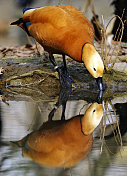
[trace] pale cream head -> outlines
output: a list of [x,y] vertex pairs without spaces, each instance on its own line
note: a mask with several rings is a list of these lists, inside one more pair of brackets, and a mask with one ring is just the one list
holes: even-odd
[[90,105],[90,106],[86,111],[84,115],[81,120],[82,126],[82,130],[85,135],[87,135],[91,134],[94,130],[99,124],[103,116],[103,106],[102,104],[94,103]]
[[82,60],[84,63],[87,69],[94,78],[102,77],[103,76],[104,66],[103,62],[99,54],[96,50],[94,46],[88,43],[84,45],[82,55]]

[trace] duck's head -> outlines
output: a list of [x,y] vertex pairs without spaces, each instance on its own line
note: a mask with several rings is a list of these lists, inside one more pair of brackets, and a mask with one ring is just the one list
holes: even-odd
[[94,46],[92,44],[88,43],[86,43],[83,48],[82,53],[82,60],[84,63],[87,69],[90,73],[96,80],[99,88],[99,90],[104,90],[103,81],[102,83],[102,78],[104,69],[104,65],[102,60],[99,54],[96,50]]
[[30,25],[30,22],[26,22],[22,19],[24,18],[19,18],[18,20],[11,23],[10,25],[16,25],[23,29],[30,37],[30,34],[28,30],[28,26]]
[[86,135],[87,135],[91,134],[94,130],[99,124],[103,116],[103,105],[101,104],[99,104],[96,102],[90,105],[90,106],[86,111],[84,115],[81,120],[82,128],[82,132]]

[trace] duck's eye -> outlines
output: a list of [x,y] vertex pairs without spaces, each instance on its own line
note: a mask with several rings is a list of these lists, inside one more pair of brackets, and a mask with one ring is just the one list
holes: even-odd
[[96,68],[92,68],[94,69],[95,72],[96,70]]
[[96,110],[95,108],[93,111],[93,114]]

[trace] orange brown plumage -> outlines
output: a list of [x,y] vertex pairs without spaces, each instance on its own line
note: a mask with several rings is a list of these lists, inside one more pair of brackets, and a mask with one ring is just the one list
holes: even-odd
[[43,46],[45,50],[52,53],[52,54],[57,53],[69,55],[72,58],[78,61],[81,61],[81,52],[83,44],[87,42],[93,44],[94,32],[93,26],[92,25],[84,15],[78,10],[73,7],[64,5],[59,5],[61,6],[53,6],[43,7],[38,9],[32,10],[29,12],[26,11],[23,16],[24,21],[29,21],[32,23],[31,24],[28,28],[29,31],[32,36]]

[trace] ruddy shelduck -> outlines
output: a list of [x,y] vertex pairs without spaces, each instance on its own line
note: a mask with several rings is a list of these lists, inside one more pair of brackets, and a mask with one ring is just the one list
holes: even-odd
[[85,157],[91,149],[93,144],[93,136],[92,134],[94,130],[99,124],[102,118],[103,114],[103,108],[102,104],[99,104],[95,102],[89,106],[84,115],[78,115],[68,120],[64,120],[48,121],[44,123],[43,124],[40,128],[40,129],[29,134],[25,137],[19,141],[13,142],[15,143],[22,148],[23,155],[46,167],[59,167],[68,168],[73,166]]
[[[31,36],[37,40],[49,54],[49,57],[56,70],[58,71],[60,82],[62,87],[70,87],[72,81],[68,74],[66,66],[65,55],[69,56],[73,59],[79,62],[84,62],[87,69],[91,74],[97,81],[98,86],[100,90],[104,90],[102,79],[104,67],[102,60],[99,54],[96,50],[94,46],[94,30],[92,25],[88,19],[84,15],[84,14],[77,9],[71,6],[65,5],[58,5],[56,6],[49,6],[38,8],[25,8],[23,11],[23,17],[16,21],[10,24],[13,25],[17,25],[25,30],[27,34]],[[52,54],[62,54],[63,58],[63,65],[60,67],[58,67]]]

